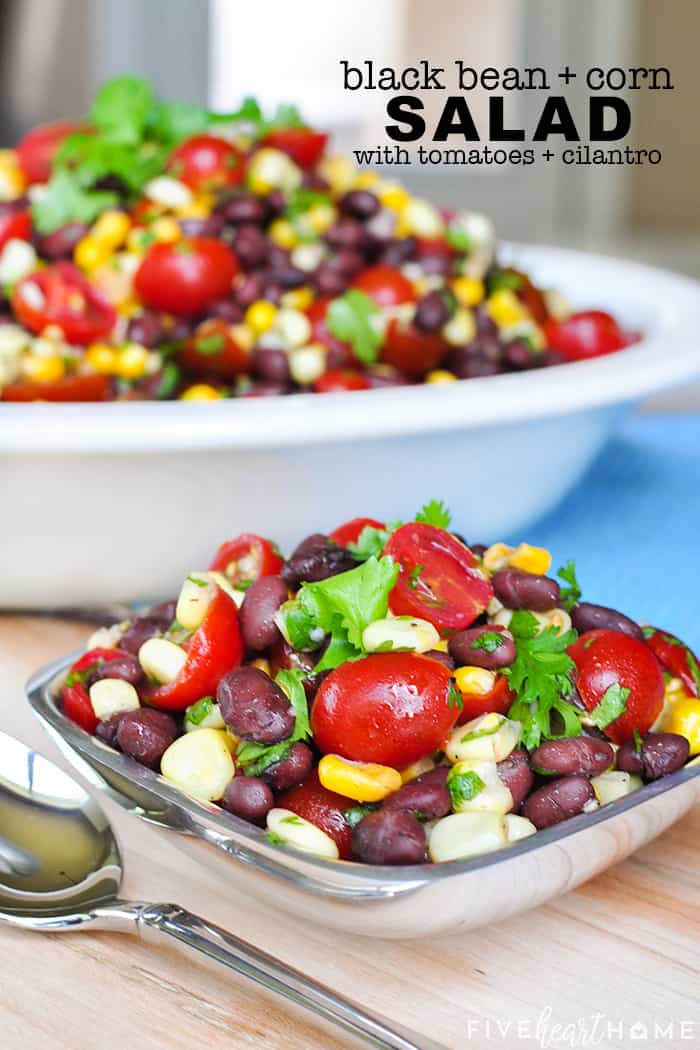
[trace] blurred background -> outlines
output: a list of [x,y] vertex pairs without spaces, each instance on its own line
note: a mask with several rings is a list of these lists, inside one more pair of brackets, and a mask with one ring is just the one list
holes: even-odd
[[[343,90],[339,59],[403,66],[423,58],[449,67],[456,57],[475,67],[543,66],[553,74],[566,63],[580,71],[592,66],[670,66],[676,90],[632,92],[633,145],[664,150],[660,166],[572,167],[541,163],[528,167],[467,169],[403,167],[395,171],[409,186],[443,203],[465,205],[490,213],[503,237],[589,248],[670,267],[700,277],[700,216],[696,188],[700,171],[700,138],[687,130],[695,127],[694,105],[700,6],[695,0],[674,0],[673,11],[659,0],[393,0],[353,0],[352,5],[313,0],[251,4],[238,0],[2,0],[0,7],[0,139],[9,144],[29,126],[43,120],[83,115],[100,80],[127,71],[150,77],[160,93],[228,110],[250,93],[268,107],[285,100],[297,103],[308,120],[334,133],[339,145],[357,147],[384,142],[386,93]],[[545,93],[516,93],[508,102],[511,113],[532,127]],[[579,80],[565,89],[575,114],[583,114],[586,90]],[[673,396],[673,407],[700,404],[697,388]],[[436,112],[444,93],[425,94],[426,110]],[[477,120],[488,100],[470,95]]]

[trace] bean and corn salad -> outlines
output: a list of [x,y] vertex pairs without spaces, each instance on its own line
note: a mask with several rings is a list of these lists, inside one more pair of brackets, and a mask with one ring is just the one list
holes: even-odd
[[251,98],[236,113],[218,114],[200,107],[158,99],[147,81],[126,75],[101,86],[87,120],[34,127],[14,148],[0,151],[0,400],[14,401],[198,400],[367,389],[424,382],[443,383],[583,359],[620,350],[638,338],[601,309],[574,313],[561,295],[537,288],[527,274],[498,262],[494,229],[487,217],[469,210],[449,214],[378,173],[356,169],[348,158],[327,153],[327,136],[306,126],[295,107],[282,106],[268,119]]
[[327,858],[393,865],[448,861],[491,852],[578,814],[593,812],[678,769],[700,750],[700,672],[693,651],[666,630],[641,626],[621,612],[583,600],[572,562],[550,576],[550,552],[528,544],[470,545],[451,529],[445,505],[432,500],[408,523],[353,518],[329,534],[308,535],[286,560],[270,540],[246,533],[222,545],[208,569],[189,573],[176,600],[163,603],[134,619],[97,632],[66,677],[59,696],[65,716],[188,794],[265,829],[270,842]]

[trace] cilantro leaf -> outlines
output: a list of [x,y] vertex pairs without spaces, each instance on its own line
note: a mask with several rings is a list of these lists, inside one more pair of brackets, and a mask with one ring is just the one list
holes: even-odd
[[495,270],[490,276],[488,280],[488,293],[492,295],[494,291],[507,290],[517,291],[522,285],[522,277],[519,275],[508,270]]
[[327,204],[332,202],[329,194],[321,192],[302,186],[291,191],[288,197],[287,204],[284,211],[284,217],[291,221],[295,220],[306,212],[312,207],[317,204]]
[[319,582],[304,584],[298,594],[297,599],[316,625],[323,628],[326,633],[333,634],[339,631],[357,651],[362,651],[362,633],[368,624],[387,615],[389,593],[397,581],[399,566],[389,557],[377,558],[373,556],[355,568],[328,578]]
[[150,83],[146,79],[127,74],[108,80],[99,88],[90,113],[90,122],[113,141],[129,144],[136,144],[140,142],[155,102],[153,91]]
[[212,697],[204,697],[187,708],[185,714],[185,721],[195,725],[200,725],[207,717],[212,712],[215,702]]
[[379,807],[379,803],[358,803],[358,804],[344,811],[343,815],[348,825],[353,829],[366,816],[373,812],[377,811]]
[[251,741],[241,741],[237,747],[236,762],[246,776],[257,776],[273,765],[283,760],[289,756],[293,744],[311,736],[307,699],[302,680],[307,676],[307,672],[296,669],[278,671],[275,681],[287,695],[295,712],[295,725],[290,737],[271,745],[266,745]]
[[356,358],[367,364],[376,362],[383,337],[376,324],[381,311],[366,294],[356,289],[350,289],[330,304],[327,314],[327,326],[331,333],[339,339],[351,343]]
[[634,750],[636,754],[641,754],[643,746],[643,739],[636,725],[633,729]]
[[280,846],[285,844],[285,840],[275,832],[268,830],[266,833],[266,837],[271,844]]
[[449,225],[445,231],[445,238],[450,246],[463,254],[467,254],[471,252],[473,246],[472,241],[466,231],[455,225]]
[[175,144],[194,135],[205,132],[211,124],[211,114],[204,108],[193,104],[180,102],[166,102],[159,99],[153,107],[149,116],[148,126],[149,134],[160,141],[171,144]]
[[311,736],[307,698],[302,681],[307,676],[306,672],[296,669],[280,669],[277,674],[275,680],[289,698],[295,713],[295,726],[291,739],[293,743]]
[[374,526],[365,526],[359,536],[357,542],[352,542],[348,544],[347,548],[358,561],[365,561],[371,556],[379,557],[382,553],[392,532],[401,527],[402,522],[396,521],[388,524],[385,528],[381,529]]
[[451,773],[447,778],[446,783],[450,796],[453,810],[458,810],[462,804],[476,797],[486,786],[482,778],[474,771],[468,771],[464,773]]
[[589,717],[595,726],[600,729],[604,729],[624,713],[627,705],[627,699],[630,693],[630,689],[622,686],[618,683],[613,683],[606,691],[602,699],[589,713]]
[[561,568],[557,570],[557,576],[568,585],[562,588],[560,594],[560,599],[561,603],[565,609],[569,610],[581,600],[582,592],[577,577],[575,563],[573,560],[569,560]]
[[431,500],[416,513],[414,521],[429,524],[445,530],[449,528],[451,521],[451,514],[443,501]]
[[461,711],[464,706],[464,699],[461,693],[452,680],[450,682],[450,688],[448,696],[448,706],[451,708],[456,708]]
[[500,632],[493,630],[485,631],[480,635],[470,644],[469,648],[473,650],[482,650],[488,653],[492,653],[505,644],[505,640]]
[[71,171],[61,169],[53,174],[42,195],[31,204],[32,222],[40,234],[47,234],[70,222],[92,223],[102,211],[118,204],[119,198],[115,193],[85,189]]

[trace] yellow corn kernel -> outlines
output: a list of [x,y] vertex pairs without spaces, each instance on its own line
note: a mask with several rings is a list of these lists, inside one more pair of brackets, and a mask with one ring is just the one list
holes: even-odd
[[463,666],[456,669],[454,677],[457,687],[462,694],[473,696],[483,696],[491,692],[495,685],[497,675],[492,671],[475,666]]
[[110,245],[115,248],[123,243],[131,227],[130,219],[126,213],[113,209],[109,209],[100,215],[90,230],[90,236],[96,240]]
[[116,374],[121,378],[127,380],[134,380],[142,377],[145,373],[149,355],[148,349],[140,344],[136,343],[129,343],[118,353],[115,366]]
[[508,567],[510,557],[513,552],[513,548],[503,543],[496,543],[489,547],[484,553],[482,559],[482,563],[483,567],[488,573],[493,574]]
[[208,384],[202,383],[198,383],[187,388],[180,396],[180,400],[193,401],[211,401],[221,399],[222,395],[221,391]]
[[250,662],[250,666],[252,666],[262,671],[267,675],[271,677],[271,668],[269,660],[265,658],[256,658]]
[[104,343],[93,343],[86,349],[84,360],[88,364],[98,373],[107,375],[115,373],[117,356],[114,347]]
[[181,239],[182,233],[180,225],[174,218],[168,216],[164,216],[155,220],[150,227],[150,231],[157,241],[163,243],[174,243]]
[[116,307],[117,311],[120,316],[130,318],[139,314],[143,311],[143,304],[132,298],[124,298]]
[[178,207],[174,209],[175,216],[180,219],[195,218],[207,218],[211,212],[211,207],[201,200],[196,198],[186,204]]
[[700,755],[700,699],[692,697],[687,697],[675,702],[672,706],[668,717],[665,721],[664,728],[665,732],[675,733],[684,736],[690,743],[690,755]]
[[342,794],[359,802],[376,802],[402,787],[402,777],[399,771],[390,767],[374,763],[354,762],[333,754],[322,756],[318,768],[318,773],[321,784],[327,789]]
[[419,776],[435,768],[435,761],[430,757],[426,756],[418,760],[402,770],[401,771],[401,777],[404,784],[409,782],[415,779]]
[[487,309],[493,321],[500,327],[515,324],[520,321],[528,319],[529,313],[511,289],[501,289],[494,292],[487,300]]
[[425,381],[430,384],[437,384],[439,385],[449,383],[456,380],[457,378],[454,373],[443,369],[436,369],[427,374]]
[[277,313],[277,309],[274,304],[266,300],[255,300],[247,309],[244,317],[245,325],[257,335],[261,335],[270,329],[274,323]]
[[336,197],[340,196],[357,185],[355,179],[356,169],[354,164],[344,155],[331,155],[323,157],[318,168],[320,174],[328,183],[332,194]]
[[472,307],[477,305],[484,299],[485,293],[485,287],[483,281],[475,278],[464,276],[459,276],[452,281],[452,290],[459,303],[465,306]]
[[397,184],[387,183],[378,189],[378,195],[381,205],[399,213],[409,204],[411,197],[407,190]]
[[301,288],[291,290],[283,295],[281,299],[281,304],[284,308],[302,311],[306,311],[313,301],[313,293],[311,289],[307,287],[299,287]]
[[0,153],[0,200],[4,201],[15,199],[21,195],[26,187],[27,181],[19,166],[16,151],[9,149],[2,149]]
[[477,331],[474,317],[471,311],[463,307],[459,307],[450,320],[443,326],[442,333],[445,340],[452,346],[462,346],[474,339]]
[[358,172],[354,180],[354,188],[361,189],[371,189],[376,188],[381,179],[377,172],[370,171],[363,171]]
[[47,356],[29,354],[22,359],[22,369],[25,376],[31,380],[41,382],[51,382],[61,379],[65,374],[65,364],[59,355]]
[[308,229],[313,233],[320,235],[326,233],[336,221],[337,215],[336,209],[330,204],[324,203],[316,203],[303,215]]
[[153,241],[151,230],[144,227],[134,227],[129,231],[126,241],[126,246],[129,252],[139,255],[143,254]]
[[256,338],[252,330],[244,324],[229,325],[229,332],[236,345],[243,351],[248,353],[252,351]]
[[300,185],[303,176],[301,170],[287,154],[282,151],[268,147],[264,147],[256,152],[249,162],[246,176],[248,188],[256,195],[263,195],[269,193],[273,190],[278,189],[288,192]]
[[77,244],[74,251],[74,259],[77,266],[86,271],[92,271],[105,264],[112,255],[112,248],[108,243],[100,241],[90,235],[86,235]]
[[440,639],[433,647],[434,651],[444,652],[448,652],[448,643],[447,639]]
[[552,558],[550,552],[543,548],[535,547],[522,542],[509,557],[509,566],[530,573],[540,575],[546,574],[551,565]]
[[277,245],[283,248],[290,249],[296,247],[298,240],[293,227],[289,221],[283,218],[278,218],[273,221],[269,228],[268,233],[271,240]]

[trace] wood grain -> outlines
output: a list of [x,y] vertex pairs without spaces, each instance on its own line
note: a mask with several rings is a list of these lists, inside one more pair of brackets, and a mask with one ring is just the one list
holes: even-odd
[[[700,1046],[700,1006],[698,1002],[700,923],[700,809],[630,859],[570,894],[517,919],[462,936],[429,941],[379,942],[338,934],[265,911],[261,905],[226,886],[179,852],[176,838],[141,823],[103,800],[118,833],[126,860],[125,895],[136,899],[174,901],[214,922],[231,927],[231,914],[237,915],[234,931],[351,997],[455,1049],[470,1045],[499,1048],[595,1046],[604,1048]],[[291,1019],[242,983],[176,954],[115,934],[35,935],[0,927],[0,1045],[3,1050],[109,1050],[122,1045],[147,1050],[190,1050],[194,1047],[288,1050],[342,1047],[297,1019]],[[80,644],[89,632],[87,627],[36,618],[0,617],[0,663],[3,685],[1,727],[33,745],[57,763],[67,765],[31,714],[22,691],[27,676],[40,664]],[[637,1022],[647,1026],[648,1041],[631,1040],[629,1026]]]

